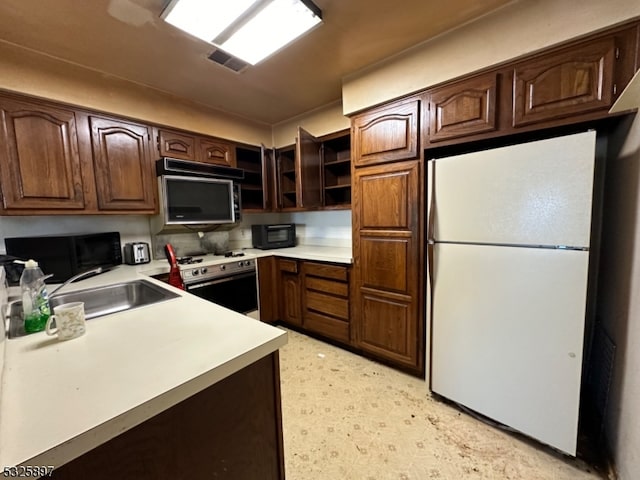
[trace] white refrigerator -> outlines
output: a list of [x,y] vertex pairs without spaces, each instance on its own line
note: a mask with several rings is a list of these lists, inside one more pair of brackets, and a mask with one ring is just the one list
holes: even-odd
[[429,160],[428,266],[430,290],[428,307],[431,337],[431,389],[438,394],[571,455],[576,453],[591,238],[596,142],[596,132],[582,133],[455,156]]

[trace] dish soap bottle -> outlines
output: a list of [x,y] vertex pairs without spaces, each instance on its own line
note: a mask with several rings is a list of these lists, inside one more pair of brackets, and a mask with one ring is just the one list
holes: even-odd
[[24,328],[27,333],[31,333],[44,330],[48,319],[50,315],[50,306],[44,280],[44,275],[37,262],[31,259],[27,261],[20,279],[20,284],[22,295],[22,301],[24,320]]

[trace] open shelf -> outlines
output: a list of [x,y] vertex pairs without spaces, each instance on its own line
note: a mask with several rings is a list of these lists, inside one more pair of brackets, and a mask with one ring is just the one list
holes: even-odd
[[277,150],[276,157],[279,197],[279,207],[285,209],[296,207],[297,191],[296,192],[295,146],[291,145]]
[[351,203],[351,167],[350,130],[345,130],[321,138],[323,147],[324,205],[327,208],[349,208]]
[[236,160],[237,168],[244,170],[245,174],[244,179],[240,181],[240,189],[242,210],[260,211],[264,211],[265,207],[265,197],[266,187],[262,173],[263,167],[262,151],[260,147],[245,145],[247,146],[237,146],[236,147]]

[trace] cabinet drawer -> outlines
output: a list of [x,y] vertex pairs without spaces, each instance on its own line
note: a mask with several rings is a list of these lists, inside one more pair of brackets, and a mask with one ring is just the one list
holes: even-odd
[[333,279],[347,281],[347,267],[341,266],[322,264],[309,262],[305,262],[304,266],[306,274],[316,276]]
[[331,280],[324,279],[315,277],[305,276],[305,285],[307,289],[328,293],[344,297],[348,297],[348,284]]
[[343,342],[349,342],[349,323],[347,322],[312,312],[307,312],[305,316],[305,327],[309,330]]
[[312,310],[348,320],[349,318],[349,304],[348,299],[337,297],[314,291],[306,290],[305,294],[306,306],[306,310]]
[[280,259],[278,261],[278,267],[280,271],[285,271],[295,273],[299,272],[298,271],[298,265],[296,260],[292,260]]

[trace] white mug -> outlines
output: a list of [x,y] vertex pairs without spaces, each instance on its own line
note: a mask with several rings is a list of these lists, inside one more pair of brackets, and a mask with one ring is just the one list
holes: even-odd
[[[52,336],[57,334],[59,340],[69,340],[81,336],[86,332],[85,319],[84,302],[73,302],[59,305],[54,310],[54,315],[50,316],[46,324],[46,334]],[[51,326],[54,319],[57,327],[53,330]]]

